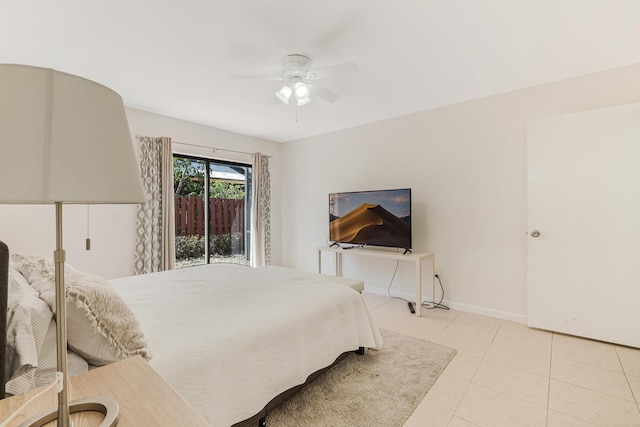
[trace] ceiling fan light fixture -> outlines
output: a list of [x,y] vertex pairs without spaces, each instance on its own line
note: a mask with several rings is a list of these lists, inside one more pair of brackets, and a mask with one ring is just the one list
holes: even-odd
[[300,101],[304,99],[308,99],[309,98],[311,89],[310,90],[310,85],[306,84],[302,82],[297,82],[294,86],[294,91],[296,98]]
[[292,89],[288,85],[284,85],[280,90],[275,93],[277,98],[282,102],[285,104],[288,104],[292,93]]
[[297,106],[302,106],[307,104],[311,102],[311,98],[309,97],[305,97],[307,98],[300,99],[296,98],[297,102]]

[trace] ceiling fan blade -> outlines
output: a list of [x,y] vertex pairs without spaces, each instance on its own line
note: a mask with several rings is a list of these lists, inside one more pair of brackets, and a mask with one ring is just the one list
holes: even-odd
[[230,79],[258,79],[265,80],[280,81],[284,81],[284,80],[282,76],[275,76],[272,74],[237,74],[228,75]]
[[344,62],[336,64],[320,67],[315,67],[310,71],[317,75],[316,79],[317,78],[327,78],[332,77],[341,78],[340,74],[357,73],[359,72],[359,67],[357,63],[353,62]]
[[316,95],[330,103],[335,103],[340,99],[340,95],[324,86],[314,83],[312,87],[312,96]]

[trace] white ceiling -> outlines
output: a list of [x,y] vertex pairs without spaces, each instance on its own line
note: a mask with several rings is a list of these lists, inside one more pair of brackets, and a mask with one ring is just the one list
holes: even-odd
[[[109,0],[2,0],[0,7],[0,63],[18,63],[48,67],[92,79],[117,91],[129,106],[274,141],[289,141],[524,87],[640,62],[640,0],[322,0],[318,1],[292,0],[249,1],[245,0]],[[344,72],[321,82],[343,96],[334,105],[320,99],[298,109],[298,122],[293,108],[276,102],[277,81],[229,79],[232,74],[280,74],[280,57],[293,53],[307,54],[318,68],[345,63],[357,63],[358,72]]]

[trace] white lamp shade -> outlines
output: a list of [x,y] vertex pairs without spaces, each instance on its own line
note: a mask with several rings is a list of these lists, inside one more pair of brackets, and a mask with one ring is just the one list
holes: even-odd
[[0,203],[52,203],[56,202],[90,204],[142,203],[146,201],[142,188],[140,174],[122,99],[119,95],[106,87],[83,78],[49,69],[22,65],[0,64],[0,161]]

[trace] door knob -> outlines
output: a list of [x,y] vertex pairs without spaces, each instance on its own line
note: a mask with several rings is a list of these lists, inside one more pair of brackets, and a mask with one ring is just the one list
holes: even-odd
[[540,236],[540,234],[541,234],[539,230],[534,230],[530,232],[531,237],[532,237],[536,238]]

